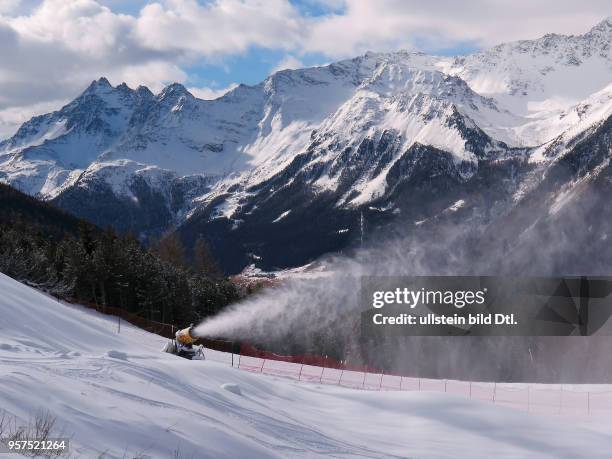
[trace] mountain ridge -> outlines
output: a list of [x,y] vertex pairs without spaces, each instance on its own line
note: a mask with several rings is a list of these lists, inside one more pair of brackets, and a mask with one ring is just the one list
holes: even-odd
[[[508,43],[466,56],[446,57],[404,52],[366,54],[324,66],[276,72],[255,86],[241,85],[215,100],[200,100],[179,83],[170,84],[156,95],[143,86],[131,90],[125,83],[114,87],[103,77],[91,83],[79,97],[56,112],[36,117],[23,125],[14,136],[0,143],[0,180],[103,225],[111,224],[123,231],[133,231],[145,239],[176,227],[190,241],[198,233],[244,245],[235,268],[257,255],[257,237],[268,239],[269,225],[281,226],[296,219],[312,218],[311,210],[320,206],[339,218],[337,228],[325,237],[313,230],[326,250],[311,250],[312,254],[342,247],[352,239],[355,211],[376,203],[392,212],[413,214],[402,202],[408,190],[398,196],[399,183],[412,183],[414,170],[423,180],[432,180],[422,163],[448,174],[446,188],[460,187],[482,177],[478,169],[491,163],[525,163],[522,190],[528,194],[531,181],[539,180],[533,170],[546,171],[554,161],[571,151],[580,136],[586,136],[612,114],[612,59],[607,38],[612,39],[612,20],[606,19],[584,34],[572,36],[549,34],[537,39]],[[244,232],[243,225],[263,228],[241,239],[228,236]],[[570,82],[588,80],[588,84],[576,85]],[[428,150],[434,162],[422,156]],[[291,264],[311,260],[310,255]],[[429,221],[433,215],[419,215]]]

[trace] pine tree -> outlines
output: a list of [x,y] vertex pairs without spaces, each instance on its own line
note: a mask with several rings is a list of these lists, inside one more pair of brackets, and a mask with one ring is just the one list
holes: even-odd
[[194,252],[194,266],[196,273],[213,278],[222,278],[222,273],[214,257],[213,256],[208,243],[202,236],[199,236],[195,243]]
[[156,248],[157,255],[163,260],[177,267],[186,267],[185,254],[185,249],[178,235],[174,232],[170,232],[160,240]]
[[[79,302],[90,302],[121,308],[144,317],[177,325],[187,324],[200,318],[217,312],[230,303],[238,299],[238,292],[232,283],[222,277],[206,242],[202,237],[196,244],[193,260],[196,266],[195,270],[186,267],[184,246],[174,232],[163,238],[155,249],[146,251],[133,235],[119,236],[110,228],[104,231],[83,220],[78,220],[47,205],[22,195],[22,201],[0,208],[0,271],[19,280],[34,283],[55,295]],[[0,203],[2,198],[2,186],[0,186]]]

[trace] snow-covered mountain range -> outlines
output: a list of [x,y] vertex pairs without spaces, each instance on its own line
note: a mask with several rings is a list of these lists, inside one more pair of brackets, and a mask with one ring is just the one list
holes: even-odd
[[[217,252],[232,261],[224,264],[228,270],[238,270],[255,258],[269,267],[301,264],[327,251],[339,249],[355,239],[361,213],[374,223],[399,218],[421,225],[448,214],[487,215],[486,220],[507,215],[521,208],[581,143],[596,142],[605,153],[578,158],[574,171],[551,189],[562,208],[582,177],[592,181],[605,172],[610,154],[608,121],[612,113],[612,21],[610,17],[580,36],[546,35],[540,39],[509,43],[467,56],[445,57],[406,52],[372,53],[320,67],[279,71],[256,86],[241,85],[214,101],[196,99],[180,84],[172,84],[156,95],[144,87],[112,86],[104,77],[92,83],[78,98],[54,113],[38,116],[23,124],[14,136],[0,143],[0,180],[103,225],[111,224],[147,237],[177,226],[187,244],[203,233]],[[540,191],[538,197],[551,209],[551,198]]]

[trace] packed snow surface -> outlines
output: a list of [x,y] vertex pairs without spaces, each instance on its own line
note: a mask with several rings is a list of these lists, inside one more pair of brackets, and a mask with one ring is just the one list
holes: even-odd
[[56,416],[59,424],[72,439],[72,454],[77,457],[96,457],[103,452],[109,458],[138,457],[169,458],[178,450],[183,457],[212,458],[283,458],[348,457],[371,458],[541,458],[608,457],[612,447],[612,431],[609,420],[600,418],[578,419],[539,417],[522,412],[438,393],[416,392],[374,392],[299,382],[241,371],[214,361],[190,361],[159,352],[165,340],[124,323],[117,334],[117,319],[75,306],[63,304],[0,274],[0,407],[23,420],[30,418],[37,410],[46,409]]

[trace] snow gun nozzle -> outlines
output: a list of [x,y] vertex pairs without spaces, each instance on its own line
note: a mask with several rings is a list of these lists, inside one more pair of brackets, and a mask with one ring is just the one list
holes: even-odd
[[196,342],[198,337],[194,332],[194,328],[192,323],[189,327],[183,329],[178,331],[175,336],[177,341],[183,344],[192,344]]

